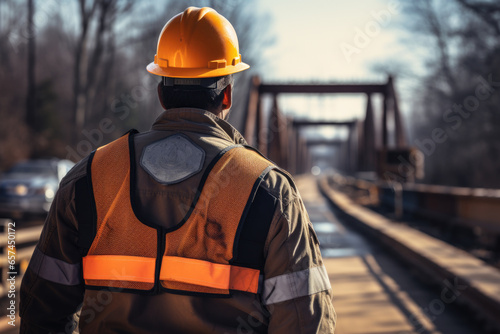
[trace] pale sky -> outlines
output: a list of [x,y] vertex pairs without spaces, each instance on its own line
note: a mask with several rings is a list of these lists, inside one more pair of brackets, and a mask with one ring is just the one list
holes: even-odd
[[[373,73],[369,68],[376,63],[383,63],[394,59],[410,61],[417,69],[419,65],[412,57],[407,45],[401,42],[404,32],[399,23],[402,19],[400,2],[395,0],[259,0],[259,10],[269,13],[274,21],[270,27],[276,38],[276,43],[267,49],[262,56],[265,60],[261,76],[264,82],[278,81],[283,82],[291,81],[302,82],[385,82],[387,76]],[[289,97],[282,95],[280,99],[280,107],[285,113],[319,119],[350,119],[364,116],[366,101],[364,97],[357,95],[351,95],[333,98],[329,95],[306,97]],[[409,108],[405,89],[399,91],[401,107],[404,114],[408,114]],[[333,131],[325,129],[321,133],[329,137],[336,136]],[[396,78],[397,89],[404,84]],[[379,100],[373,100],[375,109],[379,107]]]
[[[391,48],[396,48],[398,30],[394,23],[399,17],[399,1],[371,0],[356,0],[350,1],[341,0],[259,0],[261,10],[270,13],[273,19],[272,29],[276,35],[277,43],[263,55],[275,60],[265,72],[269,79],[293,78],[298,79],[310,79],[312,74],[318,80],[347,79],[365,79],[369,74],[366,68],[369,62],[386,58],[391,52]],[[341,49],[342,45],[349,50],[348,44],[354,48],[349,51],[360,53],[344,54]],[[354,40],[357,31],[362,31],[367,38]],[[379,21],[374,17],[378,15]]]

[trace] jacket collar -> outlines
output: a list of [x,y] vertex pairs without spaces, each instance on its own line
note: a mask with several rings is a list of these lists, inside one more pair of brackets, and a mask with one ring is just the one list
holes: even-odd
[[243,137],[232,125],[208,111],[202,109],[190,108],[176,108],[174,109],[169,109],[160,114],[153,124],[152,126],[152,130],[164,131],[185,131],[202,133],[213,136],[226,139],[236,144],[247,145],[247,143]]

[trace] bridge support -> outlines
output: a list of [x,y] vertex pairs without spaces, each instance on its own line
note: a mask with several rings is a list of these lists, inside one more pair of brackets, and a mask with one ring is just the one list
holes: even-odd
[[367,103],[365,117],[364,121],[360,121],[358,125],[358,144],[358,171],[371,171],[375,170],[376,166],[376,137],[375,130],[374,117],[372,103],[371,98],[371,94],[367,93]]
[[[348,139],[341,147],[344,170],[350,173],[361,171],[378,171],[379,177],[389,171],[399,168],[400,162],[391,160],[395,152],[403,152],[405,157],[410,150],[407,146],[404,128],[392,77],[389,76],[386,84],[307,84],[303,85],[293,84],[289,85],[283,84],[274,85],[261,83],[258,77],[253,77],[249,93],[244,135],[249,144],[257,148],[280,166],[295,173],[308,171],[310,163],[306,163],[309,155],[308,150],[308,145],[301,140],[299,128],[303,126],[319,126],[323,125],[340,126],[347,126],[349,130]],[[333,93],[348,93],[365,94],[367,99],[365,117],[363,121],[321,121],[295,120],[288,119],[280,112],[278,104],[278,95],[284,93],[316,94]],[[382,138],[378,138],[375,123],[375,116],[372,103],[372,94],[381,94],[383,98],[382,121]],[[265,119],[261,101],[263,94],[270,94],[273,100],[270,114],[267,124]],[[389,122],[395,126],[389,127]]]
[[273,104],[272,106],[269,124],[269,130],[268,136],[269,140],[268,149],[269,157],[272,157],[275,163],[284,168],[288,168],[288,135],[288,128],[287,121],[285,117],[280,111],[278,105],[277,95],[275,93],[273,96]]

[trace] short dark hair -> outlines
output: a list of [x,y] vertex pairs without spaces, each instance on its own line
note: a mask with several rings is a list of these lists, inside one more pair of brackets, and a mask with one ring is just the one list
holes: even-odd
[[218,109],[223,102],[224,94],[224,89],[233,82],[232,75],[230,76],[222,77],[211,79],[213,88],[207,88],[204,84],[198,85],[166,84],[164,78],[158,85],[158,89],[159,97],[165,109],[188,107],[203,109],[211,111]]

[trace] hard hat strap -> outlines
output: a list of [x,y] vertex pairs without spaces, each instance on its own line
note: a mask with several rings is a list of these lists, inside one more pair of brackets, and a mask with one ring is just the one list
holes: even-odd
[[182,78],[162,77],[164,87],[165,86],[187,86],[190,88],[201,87],[207,89],[215,89],[220,91],[227,87],[228,85],[233,84],[233,76],[231,75],[221,77],[201,78]]

